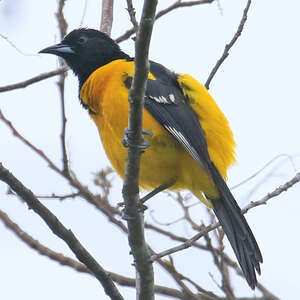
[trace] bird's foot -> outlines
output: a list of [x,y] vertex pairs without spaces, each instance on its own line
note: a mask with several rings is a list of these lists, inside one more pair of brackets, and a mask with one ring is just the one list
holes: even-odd
[[[122,219],[127,220],[125,221],[131,220],[135,218],[136,217],[132,216],[126,212],[126,208],[123,208],[121,211],[121,215]],[[140,213],[144,213],[145,210],[149,208],[145,205],[141,203],[138,203],[137,206],[137,212]],[[125,206],[125,204],[124,203],[120,203],[117,205],[121,206]]]
[[[140,144],[136,144],[132,142],[132,138],[131,137],[132,131],[127,128],[125,128],[124,133],[124,137],[122,141],[123,146],[126,147],[134,147],[142,150],[147,148],[151,145],[150,144],[147,140],[143,138],[142,143]],[[142,132],[142,134],[146,135],[153,136],[153,133],[150,131],[143,129]]]

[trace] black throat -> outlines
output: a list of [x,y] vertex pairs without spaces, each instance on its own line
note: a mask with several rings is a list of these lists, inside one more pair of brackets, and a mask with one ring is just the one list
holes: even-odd
[[76,76],[78,77],[79,83],[79,89],[82,89],[81,88],[84,83],[93,72],[99,68],[115,60],[122,59],[128,60],[132,60],[132,58],[125,53],[121,51],[120,52],[112,53],[109,57],[101,56],[103,57],[98,56],[92,57],[87,61],[83,62],[77,59],[73,61],[71,59],[67,61],[67,63],[73,71]]

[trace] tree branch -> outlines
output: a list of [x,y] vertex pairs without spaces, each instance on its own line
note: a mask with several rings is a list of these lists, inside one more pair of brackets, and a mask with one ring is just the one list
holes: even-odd
[[[222,279],[222,283],[220,286],[221,289],[229,300],[234,300],[236,299],[234,293],[233,288],[232,290],[230,278],[228,270],[227,265],[224,264],[223,256],[221,254],[219,257],[218,253],[212,244],[211,239],[208,234],[203,236],[206,242],[208,248],[213,258],[214,263],[218,269],[221,275]],[[224,247],[220,247],[219,249],[222,254]],[[223,245],[220,243],[222,243],[221,239],[217,239],[219,240],[219,246]]]
[[101,21],[100,30],[110,36],[111,34],[112,27],[113,21],[113,8],[114,0],[102,0],[102,8]]
[[251,202],[241,211],[245,214],[251,209],[258,206],[262,205],[266,205],[269,200],[281,194],[281,193],[286,191],[294,185],[300,181],[300,172],[299,171],[293,178],[277,188],[273,191],[269,193],[264,197],[260,200]]
[[[61,116],[62,127],[61,129],[60,140],[62,156],[63,170],[64,174],[69,174],[68,159],[66,147],[66,123],[67,121],[65,113],[65,92],[64,94],[65,86],[65,79],[67,75],[67,73],[63,73],[59,75],[59,79],[57,83],[59,91],[60,96]],[[66,34],[68,25],[64,16],[63,11],[65,3],[65,0],[60,0],[58,5],[58,9],[56,13],[55,13],[59,27],[60,39],[61,41]],[[60,58],[59,61],[60,66],[63,67],[65,66],[64,60]]]
[[178,0],[168,7],[162,10],[157,13],[156,18],[157,19],[176,9],[186,7],[190,7],[198,5],[207,4],[209,4],[215,1],[216,0],[206,0],[190,1],[186,1]]
[[[220,226],[219,222],[214,222],[207,226],[201,230],[195,236],[181,244],[175,247],[166,250],[154,255],[152,255],[151,260],[153,261],[176,252],[181,251],[192,246],[194,243],[196,241],[211,231],[219,227]],[[271,199],[279,195],[283,192],[286,191],[294,185],[300,181],[300,173],[297,173],[291,180],[287,182],[268,194],[260,200],[252,202],[243,209],[242,208],[242,213],[245,214],[251,209],[258,206],[263,205],[264,205]]]
[[11,91],[17,89],[24,88],[32,84],[49,78],[57,75],[62,74],[69,70],[67,67],[63,67],[56,70],[40,74],[24,81],[17,83],[4,86],[0,87],[0,92],[4,92]]
[[211,231],[219,227],[220,226],[219,222],[216,222],[204,227],[201,231],[191,238],[187,240],[183,243],[179,245],[166,250],[154,255],[152,255],[151,260],[154,261],[165,256],[181,251],[190,247],[199,239],[210,232]]
[[[83,264],[73,259],[55,251],[45,246],[31,236],[27,233],[22,230],[16,223],[12,221],[6,213],[0,210],[0,218],[6,227],[8,228],[19,238],[27,245],[31,248],[35,250],[40,254],[45,256],[54,261],[64,266],[70,267],[78,272],[88,274],[94,276],[94,274]],[[159,294],[177,299],[184,299],[184,294],[180,291],[176,289],[165,287],[166,286],[155,285],[154,289],[156,294]],[[124,276],[110,271],[105,271],[112,279],[115,282],[122,286],[131,287],[135,287],[136,282],[135,279]],[[197,286],[198,291],[202,293],[204,292],[208,298],[207,299],[221,299],[226,300],[221,297],[211,297],[215,294],[210,294],[210,293]],[[266,293],[267,299],[280,300],[267,291]],[[241,273],[236,263],[231,260],[229,265]],[[180,274],[176,276],[184,277],[187,281],[191,281]],[[244,299],[245,300],[252,298],[240,298],[240,300]],[[199,300],[204,300],[205,298],[200,298],[199,296]],[[269,297],[271,294],[274,298]],[[193,283],[195,286],[197,284]]]
[[126,173],[123,188],[123,194],[125,205],[125,213],[127,217],[129,236],[128,235],[129,242],[135,261],[137,276],[137,299],[144,300],[150,300],[154,299],[154,276],[152,263],[151,263],[149,250],[144,237],[144,226],[143,213],[139,211],[138,207],[139,201],[139,171],[140,167],[141,151],[138,147],[142,142],[142,114],[144,106],[144,98],[146,85],[149,69],[148,54],[154,20],[157,0],[145,0],[140,24],[136,42],[135,69],[134,76],[129,96],[130,106],[128,126],[128,139],[130,142],[127,154]]
[[297,169],[296,168],[293,161],[293,156],[288,154],[283,153],[278,155],[277,155],[270,160],[266,163],[265,163],[263,167],[262,167],[254,173],[248,177],[237,184],[234,184],[236,185],[230,187],[231,190],[235,189],[243,185],[251,180],[257,176],[266,169],[278,159],[283,157],[289,160],[295,172],[296,172]]
[[[161,267],[167,271],[181,288],[183,293],[186,296],[182,299],[195,300],[217,300],[222,299],[213,293],[202,288],[193,281],[187,277],[177,271],[174,264],[173,258],[170,255],[169,260],[169,261],[158,259],[157,261]],[[190,286],[189,286],[184,283],[184,279],[190,283],[198,290],[199,294],[195,294],[191,289]],[[155,254],[154,251],[153,254]]]
[[[37,251],[38,253],[47,257],[54,261],[55,261],[64,266],[67,266],[79,272],[95,276],[85,265],[73,259],[55,251],[45,246],[31,236],[27,233],[22,230],[16,223],[12,221],[6,213],[0,210],[0,218],[7,228],[8,228],[27,245],[31,248]],[[120,285],[130,287],[135,287],[136,282],[135,279],[123,276],[114,272],[106,271],[112,279],[112,280]],[[155,285],[155,293],[176,298],[181,299],[183,297],[182,293],[178,290],[158,285]]]
[[136,12],[134,6],[133,8],[132,0],[127,0],[127,10],[129,14],[130,20],[133,26],[135,33],[138,29],[138,23],[136,19]]
[[66,242],[69,247],[79,260],[86,265],[99,281],[102,285],[104,289],[106,294],[113,300],[124,300],[110,277],[106,272],[89,253],[81,244],[72,232],[72,231],[65,228],[63,224],[59,221],[57,217],[35,197],[31,190],[28,189],[15,177],[0,163],[0,179],[9,185],[12,190],[13,190],[28,204],[29,208],[34,210],[45,222],[55,235],[56,235]]
[[[192,1],[182,2],[182,0],[178,0],[165,9],[162,10],[157,13],[155,17],[155,21],[161,17],[174,10],[181,7],[190,7],[203,4],[208,4],[213,2],[216,0],[208,0]],[[136,32],[137,29],[134,25],[132,28],[128,30],[123,34],[114,40],[118,43],[119,43],[126,40],[132,35]]]
[[53,193],[50,195],[37,195],[35,196],[39,199],[57,199],[62,201],[68,199],[75,198],[81,195],[79,192],[77,192],[75,193],[62,195],[58,195]]
[[127,233],[127,229],[125,225],[121,221],[116,219],[113,215],[119,213],[118,209],[114,209],[109,205],[108,201],[98,196],[93,195],[90,191],[77,180],[74,175],[66,174],[60,170],[58,166],[41,150],[28,141],[25,137],[20,134],[8,119],[7,120],[0,109],[0,118],[12,131],[15,136],[22,142],[32,150],[40,157],[46,162],[48,163],[49,167],[68,181],[70,185],[77,189],[82,197],[89,203],[93,205],[108,217],[109,221],[117,225],[123,232]]
[[0,33],[0,38],[4,39],[6,42],[20,54],[24,56],[36,56],[37,54],[26,53],[23,51],[13,42],[7,37]]
[[238,27],[237,31],[230,42],[226,45],[222,55],[212,70],[205,84],[205,86],[208,90],[211,82],[211,81],[217,72],[219,68],[224,61],[229,55],[229,51],[233,46],[241,34],[243,30],[245,24],[247,20],[247,15],[251,4],[251,0],[247,0],[247,4],[244,10],[243,15]]
[[62,254],[54,251],[47,247],[43,245],[37,240],[35,239],[19,227],[16,223],[12,221],[6,213],[0,210],[0,218],[7,228],[8,228],[19,238],[27,245],[31,248],[35,250],[40,254],[49,258],[57,262],[62,265],[71,267],[77,271],[82,273],[93,274],[85,265],[75,260],[65,256]]
[[[54,76],[59,75],[69,70],[67,67],[63,67],[56,70],[38,75],[22,82],[0,87],[0,92],[5,92],[17,89],[24,88],[32,84]],[[110,34],[112,25],[109,25],[110,22],[112,22],[113,8],[113,0],[104,0],[102,3],[103,7],[105,4],[105,8],[102,11],[101,27],[100,28],[101,31],[106,32]],[[156,14],[155,20],[156,20],[170,12],[178,8],[183,7],[190,7],[203,4],[208,4],[213,2],[216,0],[209,0],[193,1],[181,2],[181,0],[175,2],[167,8],[160,11]],[[127,31],[116,39],[114,40],[119,43],[127,39],[137,31],[133,27]]]

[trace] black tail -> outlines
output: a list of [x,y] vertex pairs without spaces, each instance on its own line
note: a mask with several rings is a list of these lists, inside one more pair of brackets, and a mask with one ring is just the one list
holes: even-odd
[[254,289],[257,283],[255,269],[259,275],[260,273],[260,264],[263,260],[260,250],[253,234],[248,224],[232,194],[218,171],[212,163],[210,169],[213,179],[220,192],[220,199],[210,199],[213,205],[213,209],[222,226],[225,233],[234,251],[245,277],[250,287]]

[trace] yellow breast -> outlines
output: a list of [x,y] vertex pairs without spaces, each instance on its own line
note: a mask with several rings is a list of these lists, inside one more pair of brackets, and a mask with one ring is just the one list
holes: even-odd
[[[124,130],[127,126],[129,109],[128,96],[128,90],[124,83],[127,76],[133,76],[134,70],[134,63],[123,60],[116,60],[94,71],[83,85],[80,94],[81,99],[89,108],[92,113],[91,115],[98,129],[105,151],[115,170],[123,178],[125,174],[125,166],[127,151],[122,144]],[[153,137],[145,136],[151,145],[142,156],[140,174],[140,186],[146,189],[151,189],[167,182],[175,182],[173,189],[188,189],[194,192],[200,190],[212,195],[216,189],[199,165],[173,137],[144,109],[143,118],[143,128],[153,133]],[[226,177],[226,170],[234,161],[234,142],[231,130],[225,117],[215,102],[204,87],[189,75],[179,75],[178,81],[184,93],[190,100],[191,106],[198,115],[207,140],[208,149],[211,159],[215,164],[224,178]],[[150,78],[154,79],[153,75],[149,74]]]

